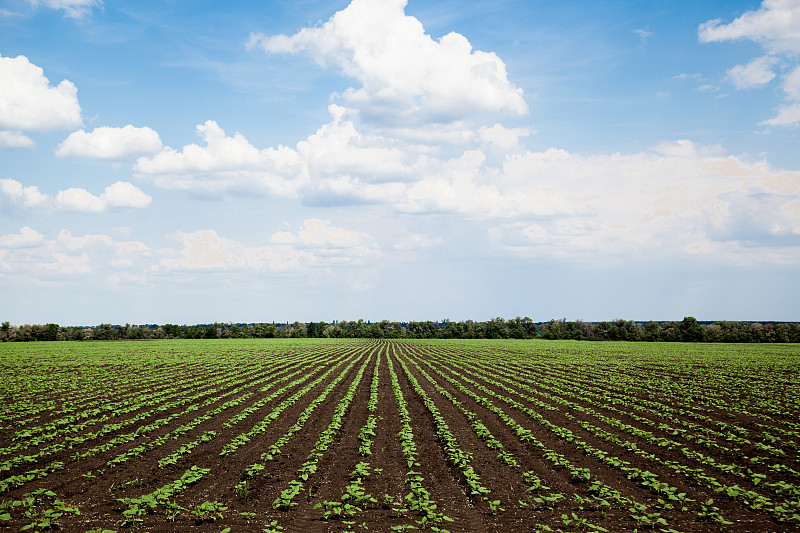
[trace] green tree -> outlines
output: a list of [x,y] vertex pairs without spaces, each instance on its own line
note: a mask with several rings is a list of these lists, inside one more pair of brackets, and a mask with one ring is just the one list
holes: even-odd
[[700,342],[704,340],[705,334],[704,328],[697,321],[694,317],[685,317],[680,324],[679,327],[681,338],[684,342]]

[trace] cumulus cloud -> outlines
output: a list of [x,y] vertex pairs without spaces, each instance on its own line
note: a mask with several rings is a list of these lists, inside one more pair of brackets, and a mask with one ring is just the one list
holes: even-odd
[[74,84],[67,80],[63,80],[56,86],[52,86],[41,68],[33,64],[23,55],[13,58],[0,56],[0,128],[14,132],[27,131],[41,131],[79,127],[82,123],[81,112],[77,97],[77,90]]
[[6,178],[0,180],[0,199],[4,198],[13,206],[25,208],[48,208],[86,213],[101,213],[116,209],[124,208],[139,209],[148,207],[153,199],[135,186],[127,182],[119,181],[105,188],[104,192],[97,197],[83,188],[71,188],[60,191],[54,197],[41,193],[36,185],[26,187],[16,180]]
[[775,72],[771,69],[777,63],[777,58],[770,56],[764,56],[753,60],[746,65],[738,65],[728,70],[727,75],[737,89],[746,89],[758,87],[765,85],[775,77]]
[[48,8],[59,10],[63,10],[66,17],[75,18],[82,18],[88,15],[94,7],[103,7],[103,0],[27,0],[29,4],[35,7],[42,5]]
[[113,208],[131,208],[138,209],[148,207],[153,199],[134,185],[127,182],[119,181],[107,187],[101,195],[96,196],[81,188],[71,188],[60,192],[56,195],[55,202],[57,208],[73,211],[89,213],[99,213],[107,211]]
[[320,26],[304,28],[292,36],[252,34],[248,46],[272,54],[287,54],[308,53],[324,66],[332,63],[347,76],[356,79],[362,86],[346,90],[342,96],[347,104],[358,109],[363,120],[396,125],[416,125],[424,123],[445,123],[483,112],[499,112],[515,115],[525,114],[528,110],[522,90],[508,80],[505,64],[496,54],[473,49],[468,40],[461,34],[450,33],[436,40],[426,33],[419,20],[405,14],[406,0],[355,0]]
[[297,187],[306,179],[305,170],[296,151],[283,146],[260,150],[250,144],[244,136],[237,132],[230,138],[215,121],[210,120],[196,127],[197,134],[205,141],[205,147],[195,144],[185,145],[181,151],[166,147],[151,157],[140,157],[134,166],[134,170],[139,178],[152,180],[159,187],[182,190],[204,194],[213,194],[232,191],[249,194],[269,194],[285,197],[297,197]]
[[18,181],[8,178],[2,178],[0,181],[0,194],[15,205],[31,208],[41,207],[48,203],[49,199],[48,196],[40,192],[37,186],[24,186]]
[[[794,68],[793,73],[797,71],[797,60],[800,55],[800,4],[795,0],[764,0],[759,9],[747,12],[729,23],[724,23],[720,19],[710,20],[700,25],[698,29],[699,40],[704,43],[740,40],[751,40],[762,45],[769,55],[755,59],[746,65],[735,66],[728,71],[728,77],[738,89],[744,89],[763,86],[775,77],[773,67],[780,63],[785,67]],[[790,73],[784,80],[784,88],[788,102],[779,108],[776,116],[761,123],[770,126],[790,125],[800,122],[800,95],[793,90],[796,82]]]
[[148,127],[135,127],[131,125],[127,125],[121,128],[113,127],[99,127],[90,132],[80,129],[70,134],[56,149],[55,154],[60,157],[79,157],[109,160],[116,160],[130,157],[154,154],[160,151],[162,147],[161,140],[157,132]]
[[406,163],[415,155],[392,145],[392,141],[378,136],[365,134],[359,131],[353,121],[346,118],[346,108],[332,104],[329,108],[332,118],[330,123],[324,125],[313,134],[297,145],[297,153],[307,166],[309,172],[316,178],[345,175],[358,176],[369,181],[381,181],[389,178],[395,180],[412,176],[415,169]]

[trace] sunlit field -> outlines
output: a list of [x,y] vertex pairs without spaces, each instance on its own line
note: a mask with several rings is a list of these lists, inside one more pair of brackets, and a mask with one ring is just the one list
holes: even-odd
[[382,340],[241,340],[0,343],[3,379],[0,429],[0,529],[87,531],[445,531],[796,531],[800,523],[800,346],[794,345],[643,343],[548,341],[390,341]]

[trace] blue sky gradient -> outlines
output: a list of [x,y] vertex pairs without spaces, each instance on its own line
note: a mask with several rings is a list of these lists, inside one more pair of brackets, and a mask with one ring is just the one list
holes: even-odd
[[396,0],[225,2],[74,0],[8,0],[0,3],[0,319],[18,324],[177,323],[288,321],[486,319],[493,317],[670,320],[692,315],[701,320],[800,320],[800,0],[693,2],[410,1]]

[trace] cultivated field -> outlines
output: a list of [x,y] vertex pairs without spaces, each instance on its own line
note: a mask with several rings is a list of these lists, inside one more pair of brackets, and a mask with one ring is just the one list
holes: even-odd
[[797,531],[800,527],[800,348],[795,345],[710,345],[551,341],[402,341],[300,340],[0,343],[0,530],[123,531],[388,531],[421,529],[457,532],[608,531]]

